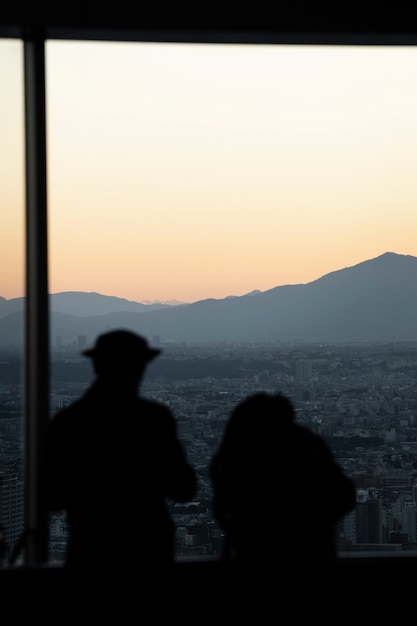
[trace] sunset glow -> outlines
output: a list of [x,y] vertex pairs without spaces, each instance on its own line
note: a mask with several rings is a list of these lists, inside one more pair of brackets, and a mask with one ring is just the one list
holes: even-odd
[[[417,256],[417,82],[417,48],[404,46],[326,46],[46,42],[49,252],[49,292],[91,291],[138,301],[194,301],[210,297],[222,298],[286,284],[307,283],[327,273],[365,261],[388,251]],[[0,45],[0,77],[3,87],[0,102],[0,184],[2,203],[0,218],[1,277],[0,296],[8,299],[24,295],[24,185],[23,50],[20,42],[1,40]]]

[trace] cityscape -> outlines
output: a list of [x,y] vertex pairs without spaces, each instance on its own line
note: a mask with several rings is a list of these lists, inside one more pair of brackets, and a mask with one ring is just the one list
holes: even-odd
[[[219,557],[222,549],[222,533],[213,516],[211,505],[212,494],[208,471],[208,464],[219,442],[230,412],[241,399],[257,391],[283,392],[293,400],[298,421],[323,436],[329,444],[339,464],[356,483],[357,507],[340,522],[337,531],[337,545],[340,552],[417,550],[417,344],[412,342],[372,343],[299,344],[295,342],[194,344],[166,343],[156,335],[151,342],[162,348],[162,354],[149,369],[141,388],[142,394],[167,404],[177,418],[179,434],[199,478],[199,489],[195,500],[184,505],[170,505],[177,528],[177,555],[179,559],[209,559]],[[5,564],[24,531],[24,444],[22,365],[19,354],[4,351],[0,357],[0,521],[9,548],[3,560]],[[79,335],[77,344],[63,345],[58,337],[51,354],[50,415],[80,396],[89,385],[93,376],[89,363],[80,353],[86,344],[87,337]],[[49,553],[51,562],[64,562],[67,530],[63,514],[51,516]],[[305,537],[291,537],[291,518],[289,514],[289,536],[293,542],[308,542],[308,523]],[[269,537],[268,542],[288,541],[288,537]]]
[[[2,81],[2,250],[4,258],[0,302],[0,569],[5,613],[46,621],[80,615],[109,616],[114,603],[118,619],[140,612],[188,621],[238,621],[256,603],[256,624],[278,614],[297,623],[316,617],[323,623],[327,617],[309,593],[317,572],[306,574],[306,559],[313,532],[315,508],[307,504],[309,471],[296,486],[297,519],[284,494],[289,466],[278,477],[270,497],[286,526],[279,533],[264,510],[265,499],[252,505],[264,527],[255,534],[269,560],[232,594],[231,569],[221,559],[224,537],[214,518],[208,467],[232,411],[244,397],[260,391],[283,392],[294,401],[297,421],[323,437],[356,489],[356,507],[337,524],[337,549],[343,558],[325,590],[326,606],[335,587],[336,622],[342,625],[395,622],[410,612],[417,557],[417,279],[415,153],[417,134],[414,33],[403,11],[380,6],[343,13],[302,6],[281,12],[276,29],[269,21],[243,29],[181,29],[175,24],[160,31],[128,10],[108,10],[94,5],[68,19],[44,6],[29,10],[17,5],[2,23],[0,62]],[[148,369],[140,391],[170,407],[177,421],[179,434],[199,478],[198,494],[183,506],[169,504],[176,526],[176,566],[172,590],[159,573],[156,582],[134,557],[126,568],[97,568],[86,550],[87,601],[63,569],[69,532],[64,514],[49,519],[49,567],[44,567],[44,519],[39,520],[42,481],[38,480],[43,425],[55,412],[80,397],[93,381],[91,362],[80,355],[101,332],[121,325],[142,334],[163,353]],[[54,304],[67,294],[114,297],[115,310],[80,313]],[[95,533],[99,523],[108,531],[109,544],[120,535],[112,532],[107,507],[84,519],[93,544],[104,546]],[[145,533],[125,533],[144,546],[152,545]],[[99,569],[111,580],[108,595],[99,581]],[[108,507],[114,507],[118,488],[108,489]],[[295,567],[283,566],[282,553],[288,550]],[[259,595],[252,583],[268,580]],[[133,310],[118,308],[123,299]]]

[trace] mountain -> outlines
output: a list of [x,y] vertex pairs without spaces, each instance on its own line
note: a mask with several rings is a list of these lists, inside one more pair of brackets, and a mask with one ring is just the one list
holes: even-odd
[[[87,343],[92,343],[98,334],[109,329],[119,327],[129,328],[144,335],[151,341],[156,334],[162,342],[248,342],[295,341],[300,342],[417,341],[417,257],[387,252],[377,257],[325,275],[311,283],[279,286],[263,292],[255,290],[243,296],[203,300],[190,304],[157,308],[103,296],[99,298],[102,303],[101,314],[88,314],[87,300],[93,294],[59,294],[61,303],[66,302],[68,308],[53,309],[50,316],[51,342],[55,345],[55,338],[60,335],[63,344],[77,341],[79,335],[87,336]],[[22,345],[23,311],[14,311],[0,319],[0,347],[10,347]],[[124,303],[124,310],[111,309],[116,299],[118,306]]]
[[[51,311],[64,313],[81,317],[111,313],[128,311],[133,312],[141,312],[159,309],[180,304],[177,300],[169,303],[153,303],[149,302],[145,303],[136,302],[121,298],[111,296],[107,296],[93,292],[81,292],[69,291],[49,295]],[[0,318],[4,317],[10,313],[21,311],[24,309],[25,297],[8,300],[0,297]]]

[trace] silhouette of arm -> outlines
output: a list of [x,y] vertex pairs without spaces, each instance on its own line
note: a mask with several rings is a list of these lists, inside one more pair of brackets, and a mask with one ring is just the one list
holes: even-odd
[[163,436],[164,440],[163,450],[164,462],[166,469],[164,480],[165,484],[166,496],[172,500],[178,502],[184,502],[191,501],[196,495],[198,483],[196,473],[192,465],[188,460],[185,448],[179,438],[178,433],[176,420],[170,411],[164,409],[165,415],[165,432]]
[[44,454],[43,475],[43,493],[46,510],[51,511],[63,510],[67,507],[68,501],[68,472],[70,449],[70,445],[65,426],[66,420],[64,415],[57,415],[50,423],[48,429]]
[[315,441],[317,449],[317,453],[320,457],[326,490],[326,499],[328,512],[332,523],[339,521],[342,517],[355,508],[356,504],[356,491],[354,483],[351,478],[346,475],[335,459],[333,453],[325,440],[316,436]]

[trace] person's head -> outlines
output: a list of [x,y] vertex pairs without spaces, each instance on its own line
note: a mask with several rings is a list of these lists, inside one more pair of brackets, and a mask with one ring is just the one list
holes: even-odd
[[141,336],[129,330],[120,329],[111,331],[100,335],[97,339],[94,347],[84,351],[82,354],[91,358],[95,371],[98,376],[109,376],[115,378],[124,378],[133,377],[140,378],[149,362],[161,353],[161,350],[149,347],[147,340]]
[[295,412],[294,407],[290,399],[286,396],[280,393],[275,394],[271,394],[264,392],[257,392],[247,397],[238,405],[237,410],[249,420],[259,420],[259,416],[267,418],[271,418],[275,421],[289,423],[295,420]]
[[295,410],[294,406],[292,402],[288,397],[281,393],[277,393],[272,396],[273,401],[275,406],[276,413],[280,420],[286,423],[290,423],[294,422],[295,418]]
[[242,441],[246,440],[249,446],[259,440],[265,441],[269,436],[273,441],[275,436],[284,430],[295,421],[295,410],[293,404],[289,398],[281,393],[273,394],[262,392],[257,392],[247,397],[236,406],[232,414],[232,428],[235,433]]

